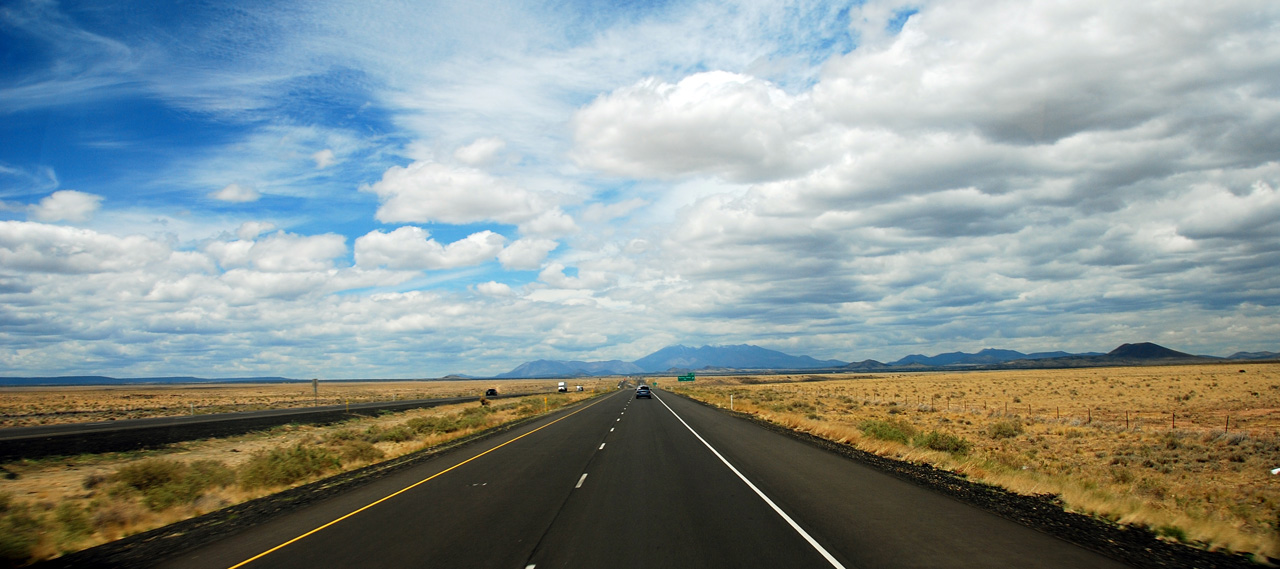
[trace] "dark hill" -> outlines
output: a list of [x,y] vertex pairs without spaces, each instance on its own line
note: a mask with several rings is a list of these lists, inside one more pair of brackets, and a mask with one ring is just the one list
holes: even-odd
[[1111,351],[1107,355],[1114,358],[1131,359],[1170,359],[1193,358],[1197,356],[1177,351],[1149,342],[1132,344],[1124,344]]

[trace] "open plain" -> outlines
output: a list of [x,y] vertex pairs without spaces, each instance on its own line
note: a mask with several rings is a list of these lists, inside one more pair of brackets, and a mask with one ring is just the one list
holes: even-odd
[[1280,363],[1231,364],[1214,365],[859,375],[704,376],[689,384],[661,378],[662,386],[710,403],[887,457],[929,464],[1026,495],[1054,495],[1070,510],[1148,528],[1172,540],[1272,557],[1280,556],[1280,477],[1270,472],[1280,464]]
[[[313,393],[311,382],[200,384],[146,384],[95,386],[78,386],[0,387],[0,428],[76,422],[88,422],[182,415],[222,413],[384,401],[470,396],[478,396],[489,388],[496,388],[502,393],[554,392],[556,382],[544,380],[498,380],[376,381],[327,381],[320,381],[318,391]],[[583,385],[595,386],[599,380],[584,380]]]

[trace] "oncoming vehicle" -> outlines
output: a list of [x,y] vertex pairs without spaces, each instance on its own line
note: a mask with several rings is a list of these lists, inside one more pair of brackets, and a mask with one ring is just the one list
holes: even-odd
[[566,383],[562,381],[558,383],[557,393],[558,392],[566,392],[568,391]]
[[581,392],[584,391],[584,387],[580,385],[577,385],[575,391]]
[[635,396],[637,399],[642,397],[645,398],[652,398],[650,387],[646,385],[641,385],[636,389]]
[[498,396],[498,392],[495,388],[491,388],[486,390],[484,395],[487,396]]

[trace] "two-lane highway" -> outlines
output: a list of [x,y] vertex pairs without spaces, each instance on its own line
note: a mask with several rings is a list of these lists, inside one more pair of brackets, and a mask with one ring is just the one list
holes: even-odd
[[868,467],[662,391],[652,399],[637,399],[626,389],[495,437],[473,443],[391,476],[163,562],[163,566],[188,568],[273,567],[492,567],[497,568],[614,567],[1122,567],[1114,561],[886,475]]

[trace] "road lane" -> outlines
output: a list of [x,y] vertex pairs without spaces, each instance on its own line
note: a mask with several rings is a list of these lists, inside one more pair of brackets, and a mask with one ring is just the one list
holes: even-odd
[[656,394],[813,536],[848,567],[905,568],[925,567],[1120,568],[1126,565],[961,502],[901,480],[870,467],[663,391]]
[[567,567],[832,567],[677,421],[658,400],[632,399],[616,429],[605,438],[606,445],[587,466],[589,476],[582,488],[574,492],[529,561],[536,569]]
[[[244,567],[308,568],[325,567],[522,567],[538,538],[546,530],[625,401],[627,394],[620,391],[559,415],[563,420],[548,418],[502,436],[474,443],[353,491],[281,517],[257,527],[166,561],[164,567],[227,569],[422,480],[439,476],[307,537],[253,561]],[[462,461],[510,441],[505,446],[460,465]]]

